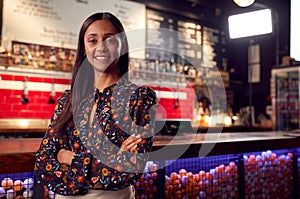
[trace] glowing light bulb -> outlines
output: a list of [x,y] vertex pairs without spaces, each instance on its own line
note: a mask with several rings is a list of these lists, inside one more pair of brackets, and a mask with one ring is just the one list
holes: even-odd
[[225,116],[224,121],[225,126],[228,126],[232,124],[232,121],[230,116]]
[[241,7],[247,7],[251,5],[256,1],[254,0],[233,0],[235,4],[236,4]]
[[23,127],[28,127],[29,125],[29,124],[28,120],[20,120],[19,123],[20,126]]

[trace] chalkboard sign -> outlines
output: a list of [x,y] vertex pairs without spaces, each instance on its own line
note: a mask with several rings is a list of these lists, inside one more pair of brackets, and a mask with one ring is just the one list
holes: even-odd
[[[7,50],[11,50],[11,45],[12,41],[24,42],[29,43],[51,46],[64,48],[75,49],[77,45],[77,37],[81,25],[85,18],[94,13],[108,11],[116,15],[122,22],[126,31],[129,31],[141,28],[145,28],[145,17],[146,9],[144,4],[134,2],[117,0],[112,0],[108,1],[104,0],[65,0],[61,1],[47,0],[4,0],[3,5],[2,44]],[[135,43],[135,34],[128,34],[129,47]],[[141,35],[141,42],[145,42],[145,35]]]
[[[226,40],[224,31],[217,28],[207,26],[193,20],[182,17],[178,15],[174,15],[150,9],[147,12],[147,26],[149,29],[147,32],[147,57],[150,59],[158,59],[169,60],[175,56],[180,63],[190,60],[194,63],[198,63],[196,67],[200,66],[209,68],[216,67],[223,70],[226,65]],[[177,34],[170,34],[170,31],[166,31],[165,29],[173,30]]]
[[147,45],[146,53],[146,57],[151,60],[157,60],[157,59],[165,61],[170,61],[170,59],[177,51],[177,37],[176,33],[174,34],[169,30],[176,30],[176,22],[170,15],[166,14],[160,14],[151,10],[147,10],[147,40],[146,47]]

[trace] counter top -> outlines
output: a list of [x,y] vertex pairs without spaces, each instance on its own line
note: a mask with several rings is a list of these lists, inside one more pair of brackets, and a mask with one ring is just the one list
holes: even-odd
[[[190,134],[175,136],[155,136],[154,138],[153,151],[150,157],[151,160],[163,160],[180,158],[197,157],[207,155],[215,155],[241,153],[268,150],[295,148],[300,147],[300,137],[296,136],[286,136],[287,132],[273,131],[266,132],[256,132],[226,133]],[[14,139],[10,138],[11,139],[0,139],[0,173],[10,173],[32,171],[34,163],[35,157],[34,155],[40,144],[42,138],[18,138]]]
[[[40,138],[44,134],[51,120],[47,119],[32,119],[20,118],[18,119],[0,119],[0,135],[6,136],[13,135],[24,134],[28,133],[31,137],[34,133],[39,134]],[[273,129],[269,128],[265,128],[258,126],[253,126],[251,127],[234,125],[232,126],[224,126],[220,129],[220,127],[216,126],[217,127],[212,126],[212,127],[207,126],[191,127],[193,128],[193,132],[202,133],[207,133],[208,131],[212,133],[216,133],[220,131],[220,130],[224,133],[225,132],[255,132],[270,131]]]
[[35,153],[37,150],[41,141],[41,138],[17,138],[15,139],[12,138],[8,139],[0,139],[0,174],[6,174],[33,171],[35,159]]
[[50,120],[42,119],[29,119],[23,118],[25,119],[0,119],[0,133],[4,133],[8,134],[15,133],[34,133],[45,132],[49,124]]
[[171,137],[165,136],[155,136],[154,140],[153,151],[158,151],[162,150],[162,152],[156,153],[151,153],[151,159],[156,160],[164,160],[167,158],[169,159],[182,158],[199,157],[209,155],[214,155],[233,154],[240,153],[253,152],[267,150],[285,149],[290,148],[295,148],[300,147],[300,136],[286,136],[290,132],[280,131],[268,131],[264,132],[246,132],[222,133],[194,134],[196,135],[191,134],[180,136]]
[[[269,140],[286,139],[290,139],[296,136],[284,136],[288,134],[288,133],[284,131],[271,131],[267,132],[248,132],[222,133],[218,133],[196,134],[188,134],[176,136],[160,136],[158,135],[154,137],[154,145],[157,146],[165,145],[172,141],[172,144],[176,145],[177,144],[184,144],[188,141],[192,139],[194,144],[212,143],[233,142],[253,141],[262,140]],[[299,136],[300,138],[300,134],[299,132]]]

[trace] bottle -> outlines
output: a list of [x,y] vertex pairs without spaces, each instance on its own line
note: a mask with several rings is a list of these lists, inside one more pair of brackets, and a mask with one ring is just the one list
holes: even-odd
[[203,125],[205,120],[205,115],[203,107],[203,103],[201,102],[199,102],[198,114],[199,120],[199,125]]
[[170,61],[171,65],[171,72],[176,73],[177,70],[176,67],[175,61],[173,56],[172,56]]

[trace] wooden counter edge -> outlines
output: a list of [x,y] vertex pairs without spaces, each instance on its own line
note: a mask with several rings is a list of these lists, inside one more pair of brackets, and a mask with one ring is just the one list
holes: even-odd
[[[198,142],[189,144],[178,144],[168,145],[168,149],[163,152],[159,151],[167,145],[159,144],[158,146],[154,140],[153,152],[150,155],[150,160],[170,160],[180,158],[184,158],[199,157],[199,152],[201,148],[205,145],[212,147],[210,151],[204,155],[213,155],[234,154],[250,152],[262,151],[266,150],[287,149],[297,148],[300,147],[300,137],[291,137],[279,136],[272,139],[267,137],[262,139],[256,140],[250,139],[251,136],[249,136],[249,140],[225,141],[213,143],[202,143]],[[33,171],[35,159],[35,153],[40,143],[42,138],[36,138],[32,139],[28,138],[18,138],[13,141],[18,142],[19,141],[23,143],[28,141],[26,139],[30,140],[30,144],[26,145],[28,147],[26,152],[22,152],[22,148],[12,148],[8,150],[0,150],[0,174],[20,173],[23,172]],[[237,134],[233,132],[232,136],[236,136]],[[250,134],[248,135],[256,135],[254,133]],[[1,141],[5,142],[6,138]],[[247,138],[247,134],[243,135]],[[282,133],[278,135],[283,135]]]
[[0,174],[10,174],[26,172],[32,172],[34,168],[35,158],[35,152],[19,152],[17,153],[8,153],[4,154],[0,153]]

